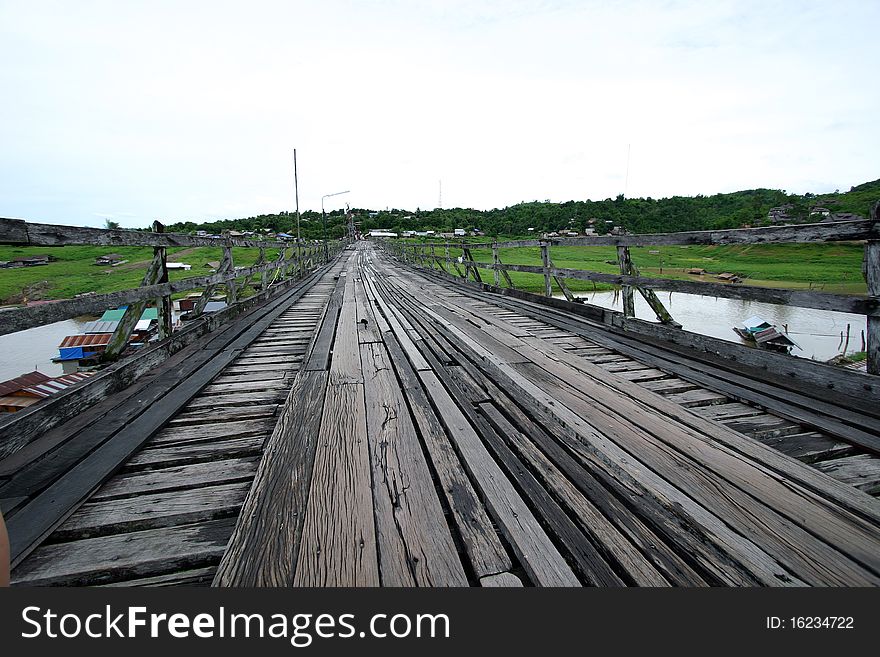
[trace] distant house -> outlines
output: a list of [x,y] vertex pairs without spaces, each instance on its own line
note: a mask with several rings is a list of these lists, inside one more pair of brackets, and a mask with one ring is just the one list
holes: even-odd
[[584,236],[596,236],[597,234],[594,228],[586,228],[584,231]]
[[104,266],[113,266],[118,264],[123,261],[123,257],[121,255],[114,253],[103,255],[96,258],[95,265]]
[[203,230],[197,230],[195,234],[199,237],[204,237],[208,235],[207,231]]
[[787,223],[793,221],[794,218],[787,213],[795,207],[791,204],[786,204],[784,205],[772,208],[768,212],[768,222],[776,224]]
[[465,229],[461,228],[458,228],[454,229],[454,236],[459,237],[464,237],[466,233]]
[[686,273],[692,275],[703,275],[706,273],[705,269],[699,268],[691,268],[686,270]]
[[177,270],[183,270],[187,271],[191,270],[192,265],[183,263],[173,262],[166,262],[166,269]]
[[369,233],[369,237],[378,238],[395,238],[399,236],[396,232],[392,232],[385,230],[374,230]]
[[209,261],[205,263],[204,267],[209,268],[215,271],[219,270],[221,262],[217,261]]
[[725,272],[725,273],[718,274],[716,278],[721,281],[728,282],[739,282],[739,277],[733,273]]

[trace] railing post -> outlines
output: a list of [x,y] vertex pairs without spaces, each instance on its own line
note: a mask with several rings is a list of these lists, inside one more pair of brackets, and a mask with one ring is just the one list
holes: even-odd
[[443,245],[445,249],[445,254],[446,272],[451,273],[450,268],[451,270],[451,260],[448,242]]
[[[864,260],[864,271],[868,295],[880,298],[880,240],[868,240],[865,245]],[[867,373],[880,376],[880,315],[874,314],[868,314],[867,321],[866,348],[867,352],[866,359]],[[880,201],[872,206],[871,215],[873,220],[880,221]]]
[[[131,335],[147,306],[146,302],[142,301],[128,305],[122,317],[118,323],[103,354],[103,360],[112,360],[119,356],[127,347]],[[167,283],[166,251],[164,247],[154,247],[154,256],[147,271],[142,280],[142,286],[149,286],[157,283],[163,274]],[[162,226],[157,220],[153,227],[154,232],[161,232]],[[164,304],[163,300],[159,300],[158,307],[160,312]],[[170,323],[170,306],[166,317]],[[160,326],[163,319],[160,314]]]
[[544,294],[547,298],[552,296],[552,291],[550,267],[549,242],[544,241],[542,240],[540,244],[541,256],[544,280]]
[[[166,295],[156,300],[157,307],[159,339],[163,340],[171,336],[172,330],[172,301],[170,295]],[[167,267],[167,251],[165,247],[154,247],[154,258],[158,259],[159,273],[156,283],[167,283],[169,279]],[[153,224],[153,231],[157,233],[164,233],[164,226],[157,219]]]
[[439,269],[439,265],[436,261],[435,245],[431,242],[430,249],[431,269],[433,270],[436,265]]
[[[617,246],[619,270],[622,275],[630,275],[632,270],[632,265],[629,252],[628,247],[624,246]],[[634,296],[632,287],[628,285],[622,286],[623,302],[623,313],[625,317],[635,317],[634,300]]]
[[499,260],[498,251],[497,241],[495,241],[492,246],[493,268],[493,275],[494,285],[496,288],[500,288],[500,273],[498,268],[499,264]]
[[224,271],[226,275],[225,282],[227,293],[227,304],[231,305],[237,302],[237,291],[235,279],[235,269],[233,259],[232,247],[228,241],[224,248],[224,263],[226,266]]

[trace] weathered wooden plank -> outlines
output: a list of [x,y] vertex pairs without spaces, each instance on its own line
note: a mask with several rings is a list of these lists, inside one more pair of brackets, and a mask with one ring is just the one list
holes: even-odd
[[253,404],[261,405],[278,403],[284,400],[286,391],[283,387],[269,390],[231,394],[205,394],[204,392],[187,404],[186,410],[220,409],[243,408]]
[[359,277],[355,280],[354,293],[354,299],[357,325],[358,339],[361,344],[372,342],[381,342],[379,327],[373,315],[372,309],[364,289],[364,281]]
[[480,579],[480,585],[484,587],[501,587],[510,588],[523,586],[522,581],[514,574],[508,572],[504,572],[493,575],[485,576]]
[[179,571],[148,577],[122,580],[107,584],[99,585],[107,588],[128,587],[151,587],[184,586],[190,587],[197,586],[208,586],[213,578],[216,567],[210,566],[208,567]]
[[361,358],[364,372],[367,431],[371,462],[377,538],[381,578],[383,586],[466,586],[467,581],[428,470],[415,428],[382,343],[361,343]]
[[[597,509],[529,439],[508,421],[493,403],[484,403],[478,407],[487,417],[500,434],[513,445],[517,452],[541,478],[545,485],[549,487],[563,503],[566,509],[577,521],[578,526],[592,539],[587,543],[598,545],[627,573],[627,582],[642,586],[665,586],[669,583],[641,552]],[[604,580],[594,580],[595,584],[607,585],[620,582],[606,575]],[[593,568],[599,570],[594,563]]]
[[133,498],[124,498],[86,503],[52,533],[52,541],[69,541],[111,534],[116,534],[206,521],[236,515],[250,487],[250,482],[235,482],[183,490],[146,493]]
[[863,454],[859,455],[847,456],[814,464],[816,468],[838,480],[848,483],[872,495],[880,493],[880,459],[873,455]]
[[579,586],[580,582],[553,544],[536,518],[488,452],[479,437],[434,373],[430,371],[420,371],[418,375],[435,406],[472,479],[481,492],[496,522],[531,578],[536,584],[544,586]]
[[159,572],[197,568],[216,563],[222,554],[234,523],[231,518],[190,525],[147,530],[130,534],[113,535],[43,546],[37,549],[32,556],[12,572],[13,586],[92,585],[106,583],[134,577],[147,577]]
[[217,586],[288,586],[293,583],[294,569],[298,557],[322,415],[328,375],[326,371],[301,372],[293,387],[274,431],[268,442],[250,492],[242,508],[239,519],[217,571],[213,584]]
[[[363,383],[351,383],[339,385],[328,385],[302,535],[302,541],[293,582],[295,586],[378,586],[380,582],[372,496]],[[353,338],[356,347],[357,339],[353,325],[348,342]]]
[[686,408],[690,408],[709,405],[724,404],[730,401],[726,396],[718,393],[703,389],[698,389],[685,392],[666,395],[669,400]]
[[209,395],[236,394],[236,393],[262,391],[289,389],[291,382],[287,379],[271,379],[267,380],[261,380],[230,383],[214,383],[210,384],[204,388],[204,394]]
[[330,363],[330,356],[340,312],[347,277],[340,276],[331,295],[325,310],[315,339],[312,344],[311,349],[304,364],[304,368],[311,371],[328,370]]
[[124,471],[129,472],[151,468],[164,468],[207,461],[258,455],[261,451],[264,440],[262,435],[203,443],[166,446],[143,449],[125,462]]
[[657,393],[666,395],[680,393],[699,389],[698,385],[673,377],[661,380],[653,381],[644,381],[640,382],[640,386]]
[[278,404],[271,403],[233,407],[228,406],[218,408],[204,407],[192,409],[188,405],[168,423],[167,427],[182,426],[188,426],[200,424],[210,424],[218,422],[274,417],[278,409]]
[[117,475],[100,488],[89,499],[90,503],[129,497],[149,493],[155,493],[227,483],[248,482],[252,480],[257,469],[258,462],[255,457],[246,457],[204,462],[149,471]]
[[221,240],[176,233],[153,233],[123,229],[104,229],[46,224],[13,219],[0,218],[0,243],[39,246],[89,245],[110,246],[191,247],[216,247],[223,244],[240,247],[257,248],[282,248],[287,246],[285,242],[248,240],[226,237]]
[[225,439],[240,438],[252,436],[265,436],[271,431],[275,423],[274,418],[259,418],[194,425],[167,427],[159,432],[146,443],[147,448],[211,441],[219,439]]
[[800,426],[788,421],[768,414],[762,414],[727,420],[723,423],[732,430],[748,435],[753,438],[762,440],[767,438],[797,434],[803,431]]
[[693,408],[693,412],[710,420],[725,422],[729,420],[758,415],[763,413],[763,409],[753,406],[736,402],[730,402],[724,404]]
[[465,472],[445,431],[433,410],[413,368],[393,334],[388,334],[385,341],[401,384],[402,390],[408,399],[412,414],[426,447],[433,467],[474,572],[480,577],[511,569],[511,561],[495,531],[488,513]]
[[245,383],[263,381],[281,381],[290,378],[290,375],[294,373],[293,368],[287,369],[280,369],[276,368],[272,370],[259,370],[239,373],[235,372],[231,372],[227,369],[212,382],[215,384],[230,384]]
[[771,438],[762,440],[766,444],[783,453],[806,463],[813,463],[841,457],[854,453],[855,449],[852,445],[831,439],[821,434],[813,432],[797,434]]

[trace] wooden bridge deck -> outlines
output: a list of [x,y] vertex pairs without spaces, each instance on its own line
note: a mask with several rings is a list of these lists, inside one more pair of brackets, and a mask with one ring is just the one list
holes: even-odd
[[[308,290],[253,325],[261,331],[196,388],[167,418],[135,429],[140,441],[105,476],[80,465],[89,459],[71,452],[48,485],[46,447],[0,461],[0,497],[13,534],[27,532],[38,545],[12,572],[18,584],[183,584],[315,586],[876,585],[880,582],[880,513],[876,415],[765,395],[762,409],[734,378],[596,328],[588,322],[527,302],[482,293],[393,263],[369,244],[359,244]],[[79,474],[78,496],[63,524],[38,523],[35,515],[66,495]],[[161,371],[139,391],[109,405],[122,421],[127,407],[163,384]]]

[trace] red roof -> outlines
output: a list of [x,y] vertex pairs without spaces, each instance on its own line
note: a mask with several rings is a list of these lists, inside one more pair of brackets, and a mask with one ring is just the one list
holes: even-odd
[[38,371],[34,371],[0,383],[0,396],[4,396],[21,390],[27,387],[41,383],[52,378]]
[[0,383],[0,396],[6,396],[18,393],[24,393],[29,396],[44,398],[61,391],[91,376],[92,372],[80,372],[54,377],[50,377],[38,371],[34,371],[19,377]]
[[74,335],[65,337],[58,348],[63,348],[87,346],[105,346],[109,344],[112,333],[99,333],[97,334]]

